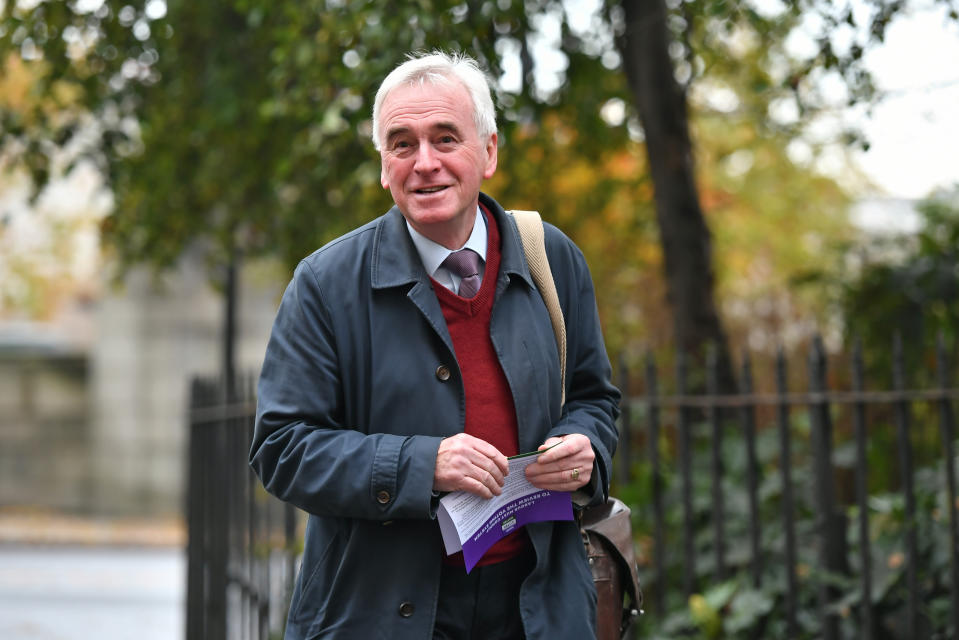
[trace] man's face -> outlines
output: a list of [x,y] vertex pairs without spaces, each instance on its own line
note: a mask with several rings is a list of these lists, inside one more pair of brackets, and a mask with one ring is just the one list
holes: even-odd
[[387,95],[381,108],[381,185],[390,191],[395,202],[412,227],[425,236],[449,248],[458,249],[466,240],[472,227],[482,181],[494,174],[497,162],[496,133],[486,140],[479,140],[472,113],[472,102],[468,92],[458,81],[452,80],[447,84],[399,85]]

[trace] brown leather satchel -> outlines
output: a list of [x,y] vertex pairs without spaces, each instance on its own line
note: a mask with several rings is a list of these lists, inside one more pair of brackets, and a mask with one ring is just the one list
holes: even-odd
[[[605,504],[583,509],[579,514],[581,530],[597,594],[596,640],[619,640],[625,637],[632,623],[641,612],[642,594],[640,589],[633,545],[629,508],[618,499],[611,497]],[[560,357],[563,397],[561,402],[565,402],[566,352],[565,324],[545,250],[542,222],[538,211],[510,211],[516,221],[531,274],[549,312]]]
[[585,509],[581,513],[581,531],[597,595],[597,615],[596,626],[597,640],[619,640],[625,637],[636,617],[641,613],[642,593],[640,589],[632,539],[629,508],[617,498],[611,497],[605,504]]

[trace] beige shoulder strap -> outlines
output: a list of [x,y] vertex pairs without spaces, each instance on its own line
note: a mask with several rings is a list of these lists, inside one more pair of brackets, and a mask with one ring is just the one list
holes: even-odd
[[545,241],[542,221],[539,212],[514,210],[509,212],[516,221],[530,271],[548,310],[560,358],[561,388],[561,406],[565,404],[566,368],[566,335],[564,319],[545,249]]

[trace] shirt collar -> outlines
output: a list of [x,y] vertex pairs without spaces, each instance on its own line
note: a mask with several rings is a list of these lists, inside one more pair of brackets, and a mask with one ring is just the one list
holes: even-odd
[[[407,220],[406,225],[415,246],[426,271],[430,276],[434,276],[436,272],[449,254],[453,253],[453,251],[431,240],[415,230]],[[488,234],[485,217],[478,206],[471,235],[466,243],[459,249],[468,248],[474,250],[485,262],[486,258]]]

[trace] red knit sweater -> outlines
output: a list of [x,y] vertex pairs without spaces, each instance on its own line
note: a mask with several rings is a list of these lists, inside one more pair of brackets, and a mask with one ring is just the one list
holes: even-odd
[[[486,263],[481,288],[472,299],[465,299],[453,293],[437,281],[433,283],[452,341],[463,380],[466,400],[465,413],[465,432],[490,443],[506,456],[518,454],[518,429],[512,394],[494,349],[490,335],[490,321],[500,261],[500,235],[493,215],[486,213],[488,236]],[[500,540],[484,554],[478,565],[492,564],[517,556],[529,543],[524,528]],[[462,553],[447,558],[448,563],[463,565]]]

